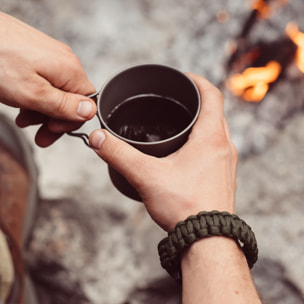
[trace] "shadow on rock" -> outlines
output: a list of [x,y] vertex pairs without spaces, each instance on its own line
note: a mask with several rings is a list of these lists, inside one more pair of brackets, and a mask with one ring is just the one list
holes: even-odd
[[135,289],[130,295],[129,298],[130,300],[125,301],[123,304],[143,304],[141,303],[150,304],[157,304],[161,303],[164,304],[182,304],[181,295],[182,295],[181,290],[181,286],[174,281],[170,276],[165,278],[157,279],[144,287]]
[[270,259],[266,258],[260,258],[258,262],[255,266],[253,270],[253,277],[259,293],[261,296],[263,304],[300,304],[304,303],[304,299],[302,293],[297,287],[288,277],[283,266],[280,264]]

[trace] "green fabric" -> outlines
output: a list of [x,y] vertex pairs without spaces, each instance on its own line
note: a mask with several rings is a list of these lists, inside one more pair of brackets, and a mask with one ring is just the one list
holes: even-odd
[[158,246],[158,250],[162,267],[167,270],[172,277],[178,281],[181,280],[180,269],[180,256],[186,249],[190,247],[192,243],[203,238],[214,236],[223,236],[233,238],[244,253],[249,267],[252,268],[258,257],[258,251],[257,244],[254,233],[248,225],[236,215],[226,212],[213,211],[209,212],[201,212],[197,215],[188,217],[185,221],[179,222],[174,229],[170,230],[167,237],[160,242]]

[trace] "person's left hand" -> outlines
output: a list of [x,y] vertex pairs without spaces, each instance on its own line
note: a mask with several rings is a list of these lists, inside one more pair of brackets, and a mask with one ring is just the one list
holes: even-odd
[[89,80],[79,60],[69,47],[65,44],[52,38],[22,22],[6,14],[0,12],[0,98],[0,102],[11,106],[20,108],[20,113],[15,121],[20,128],[35,124],[42,124],[36,135],[36,143],[43,147],[48,146],[58,139],[62,134],[79,128],[83,122],[92,118],[96,112],[96,103],[85,96],[95,92],[95,88]]

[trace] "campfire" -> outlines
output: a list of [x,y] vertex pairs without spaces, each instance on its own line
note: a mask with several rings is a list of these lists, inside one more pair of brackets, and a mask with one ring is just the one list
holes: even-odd
[[262,67],[255,67],[247,68],[243,73],[234,75],[231,79],[228,80],[228,84],[233,93],[237,96],[241,96],[244,100],[249,101],[254,101],[258,102],[262,100],[266,94],[269,89],[269,85],[277,80],[282,70],[282,66],[276,61],[269,61],[266,66]]
[[285,31],[280,38],[274,41],[268,42],[261,41],[253,45],[250,42],[249,35],[256,22],[263,18],[267,18],[279,8],[287,4],[286,0],[258,0],[253,2],[252,6],[252,10],[243,27],[242,31],[236,39],[229,59],[227,62],[227,72],[229,76],[225,84],[231,90],[233,94],[248,102],[258,102],[262,101],[271,88],[283,77],[285,71],[291,63],[295,62],[302,73],[304,73],[304,33],[301,32],[296,24],[290,22],[287,26]]
[[286,29],[286,32],[289,37],[294,43],[297,47],[296,57],[296,61],[297,65],[302,73],[304,73],[304,33],[300,32],[297,25],[294,23],[289,23]]

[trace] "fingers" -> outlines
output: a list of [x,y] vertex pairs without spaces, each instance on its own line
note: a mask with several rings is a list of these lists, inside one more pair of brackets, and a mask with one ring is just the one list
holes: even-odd
[[144,172],[148,164],[147,159],[151,159],[153,158],[142,153],[127,143],[117,138],[108,132],[104,130],[95,130],[90,136],[89,141],[91,146],[102,159],[111,167],[117,171],[121,174],[126,177],[129,182],[135,186],[141,182],[140,179],[144,176]]
[[[152,163],[150,161],[152,157],[141,153],[130,145],[120,140],[111,134],[104,130],[97,130],[92,133],[90,137],[90,144],[96,151],[100,157],[116,170],[129,179],[135,179],[141,175],[137,172],[143,173],[143,170],[147,170],[146,166]],[[221,130],[224,136],[225,134],[224,111],[223,97],[219,90],[212,85],[209,81],[197,75],[188,73],[188,74],[198,87],[202,100],[202,107],[198,121],[195,127],[196,128],[195,135],[191,134],[194,143],[201,142],[194,139],[197,138],[202,137],[202,134],[210,134],[215,132],[209,132],[208,127],[215,121],[220,121],[219,125],[223,128]],[[188,149],[192,150],[194,146],[190,145]],[[147,157],[149,158],[149,162],[147,162]]]
[[20,109],[19,113],[17,116],[15,121],[18,127],[23,128],[33,125],[36,125],[44,123],[46,119],[46,116],[38,112],[30,110],[24,109]]
[[62,133],[56,133],[49,131],[47,124],[43,124],[39,129],[36,134],[35,139],[36,144],[42,148],[47,147],[54,143],[57,140],[64,134]]
[[[77,56],[72,52],[71,48],[62,42],[58,41],[22,22],[10,16],[0,12],[0,23],[6,38],[4,45],[1,49],[0,98],[5,104],[22,109],[16,120],[17,126],[24,127],[35,124],[43,124],[36,135],[36,142],[42,146],[46,146],[55,141],[64,132],[78,127],[82,123],[92,118],[96,112],[96,102],[85,96],[95,92],[95,88],[88,78]],[[73,124],[65,123],[66,122],[73,122]]]
[[46,147],[52,144],[64,134],[64,133],[73,131],[79,129],[83,123],[81,122],[75,122],[65,121],[54,119],[35,111],[25,110],[27,109],[21,109],[19,114],[16,118],[16,122],[17,126],[23,128],[34,125],[42,125],[37,132],[35,139],[36,144],[42,147]]
[[28,90],[26,96],[22,96],[23,105],[26,109],[21,109],[19,114],[16,119],[16,124],[20,127],[26,127],[32,125],[42,124],[42,127],[37,132],[35,140],[37,144],[42,147],[47,147],[53,143],[62,136],[63,133],[72,131],[79,128],[85,121],[92,118],[96,112],[96,105],[93,100],[84,96],[78,94],[68,93],[53,87],[48,83],[43,83],[43,85],[38,85],[39,91],[34,94],[35,90]]
[[[62,91],[76,93],[83,95],[88,95],[93,93],[96,91],[93,85],[89,80],[87,75],[79,59],[68,45],[60,41],[55,40],[50,37],[46,37],[48,45],[43,47],[45,52],[47,47],[48,62],[46,65],[45,61],[39,61],[35,63],[35,69],[36,73],[49,82],[53,87],[62,89]],[[45,36],[42,32],[41,34]]]
[[228,123],[225,117],[224,121],[224,125],[225,133],[229,141],[232,143],[231,133],[229,128]]
[[45,115],[38,112],[24,109],[21,109],[17,117],[16,118],[16,123],[18,127],[24,128],[29,126],[41,124],[45,124],[47,121],[47,124],[49,131],[56,133],[61,133],[70,132],[78,129],[82,126],[83,122],[74,122],[62,120],[51,118]]
[[201,107],[199,115],[197,120],[193,128],[189,137],[188,145],[190,145],[190,149],[193,149],[192,145],[194,144],[199,148],[205,147],[206,143],[212,144],[216,146],[219,145],[225,144],[227,139],[224,112],[224,102],[223,97],[220,91],[207,80],[200,76],[194,74],[188,73],[188,76],[193,80],[197,87],[199,91],[201,98]]
[[209,116],[210,115],[212,116],[211,119],[217,118],[220,119],[224,118],[224,102],[222,94],[219,89],[218,89],[206,79],[200,76],[190,73],[186,74],[193,80],[197,87],[199,91],[201,98],[201,114]]
[[45,80],[41,78],[39,82],[31,83],[29,88],[23,91],[23,107],[43,114],[55,118],[63,120],[80,121],[85,121],[92,118],[96,112],[96,105],[94,100],[82,95],[63,91],[54,87]]

